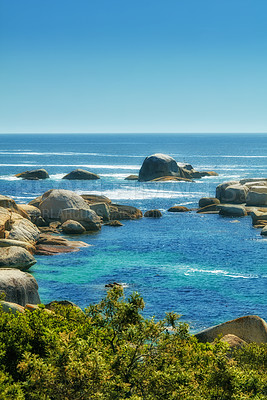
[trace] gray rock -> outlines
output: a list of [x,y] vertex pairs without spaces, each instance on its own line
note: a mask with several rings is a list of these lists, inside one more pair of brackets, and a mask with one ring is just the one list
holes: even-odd
[[221,193],[221,197],[220,198],[221,203],[241,204],[246,202],[246,198],[248,193],[248,188],[245,186],[238,184],[234,184],[236,185],[230,185],[225,188]]
[[97,231],[101,229],[101,220],[94,211],[86,207],[87,208],[68,208],[61,210],[60,217],[61,222],[63,223],[68,220],[78,221],[85,229],[87,231]]
[[267,193],[260,193],[252,191],[249,191],[246,200],[246,205],[249,206],[267,206]]
[[224,182],[220,184],[216,187],[216,198],[219,199],[220,202],[227,202],[224,194],[227,187],[235,185],[237,185],[240,183],[237,181],[232,181],[228,182]]
[[204,197],[199,200],[199,207],[201,208],[211,205],[216,205],[220,204],[220,203],[219,199],[210,197]]
[[[41,200],[38,207],[41,211],[42,218],[55,219],[59,219],[61,211],[68,208],[83,209],[89,209],[89,207],[85,200],[80,196],[74,192],[68,190],[60,189],[52,189],[42,195]],[[72,217],[67,219],[73,219]]]
[[34,277],[28,273],[15,269],[7,268],[0,270],[0,292],[5,292],[5,301],[9,302],[13,302],[22,306],[28,303],[35,304],[41,303],[40,298],[38,292],[38,285]]
[[257,316],[252,315],[246,316],[223,323],[219,325],[214,326],[200,332],[195,335],[197,339],[201,342],[212,342],[220,335],[224,336],[229,334],[234,335],[246,342],[249,343],[255,342],[260,344],[263,343],[267,343],[267,325],[265,321],[261,318]]
[[48,172],[44,169],[36,169],[38,170],[25,171],[21,173],[14,175],[19,178],[28,179],[32,180],[33,179],[45,179],[49,178],[49,176]]
[[216,207],[220,208],[219,209],[219,214],[221,215],[228,216],[239,217],[246,216],[247,214],[245,207],[236,205],[220,205]]
[[97,175],[91,172],[81,169],[77,169],[73,171],[64,176],[62,179],[75,180],[96,180],[101,178]]
[[146,157],[143,163],[139,172],[139,181],[149,181],[158,178],[168,176],[172,176],[183,177],[188,178],[188,176],[183,176],[183,169],[179,167],[176,161],[171,157],[167,155],[158,153],[150,156]]
[[[37,262],[36,261],[32,254],[29,251],[22,247],[16,246],[12,246],[8,247],[0,247],[0,268],[15,268],[19,269],[23,271],[27,270],[33,265]],[[2,273],[1,269],[0,273]]]
[[18,214],[14,213],[12,213],[11,220],[11,227],[10,231],[8,235],[8,239],[22,241],[30,243],[34,245],[37,241],[40,233],[38,228],[29,220],[22,217]]
[[86,231],[84,227],[78,222],[73,220],[68,220],[64,222],[61,227],[63,232],[69,234],[81,234],[85,232]]
[[95,203],[90,205],[90,209],[94,211],[97,215],[103,219],[103,221],[109,221],[110,219],[110,210],[108,204],[104,203]]

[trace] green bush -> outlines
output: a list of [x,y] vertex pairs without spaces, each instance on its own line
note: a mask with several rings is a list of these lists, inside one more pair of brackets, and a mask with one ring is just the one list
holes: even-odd
[[187,325],[177,322],[178,316],[173,313],[167,314],[165,319],[158,322],[153,319],[144,319],[140,313],[144,307],[143,299],[135,293],[125,300],[122,289],[116,287],[108,292],[106,297],[98,304],[91,306],[83,312],[77,308],[57,306],[52,313],[42,308],[15,315],[0,312],[0,399],[33,400],[85,400],[89,399],[108,400],[114,399],[149,400],[165,399],[200,400],[228,400],[267,399],[267,346],[252,344],[230,354],[227,346],[219,341],[214,344],[202,344],[189,334]]

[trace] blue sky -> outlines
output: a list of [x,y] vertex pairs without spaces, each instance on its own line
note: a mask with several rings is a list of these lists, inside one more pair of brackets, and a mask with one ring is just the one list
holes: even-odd
[[28,132],[32,133],[45,132],[204,132],[267,132],[267,0],[40,0],[0,0],[0,133]]

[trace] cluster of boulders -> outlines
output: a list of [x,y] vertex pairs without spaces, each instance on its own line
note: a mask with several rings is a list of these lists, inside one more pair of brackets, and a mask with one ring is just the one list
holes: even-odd
[[[72,171],[64,176],[62,179],[73,180],[96,180],[101,178],[98,175],[93,173],[86,170],[80,169],[79,168],[73,171]],[[15,175],[17,178],[21,178],[27,180],[35,180],[46,179],[50,178],[49,174],[48,173],[45,169],[35,169],[37,170],[26,171],[19,173]]]
[[129,180],[137,180],[141,182],[154,181],[154,182],[167,181],[186,181],[190,182],[194,179],[198,179],[207,176],[214,176],[219,175],[213,171],[204,171],[200,172],[195,170],[190,164],[186,163],[180,163],[170,156],[165,154],[158,153],[149,156],[145,158],[139,172],[139,175],[131,175],[124,179]]

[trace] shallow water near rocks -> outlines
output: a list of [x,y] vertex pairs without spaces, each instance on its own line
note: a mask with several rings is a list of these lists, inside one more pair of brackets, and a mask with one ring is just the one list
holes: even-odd
[[[161,210],[163,217],[159,219],[144,219],[132,221],[123,221],[124,226],[116,228],[105,225],[98,234],[78,236],[78,240],[94,245],[75,253],[36,257],[38,261],[30,270],[38,282],[41,299],[45,303],[55,299],[68,299],[83,307],[100,300],[106,293],[105,284],[113,281],[124,283],[126,296],[136,290],[143,296],[146,303],[144,315],[162,318],[167,310],[182,314],[182,320],[189,323],[193,331],[244,315],[256,314],[267,320],[266,290],[267,286],[267,239],[262,237],[259,230],[252,228],[251,217],[237,218],[228,218],[215,215],[201,215],[193,211],[188,213],[168,213],[167,209],[174,205],[184,205],[190,208],[196,208],[200,198],[204,196],[214,196],[216,186],[224,181],[253,177],[267,177],[267,135],[111,135],[1,135],[0,160],[0,194],[12,196],[19,203],[26,202],[52,188],[63,188],[83,193],[103,194],[111,198],[113,202],[137,206],[143,211],[156,208]],[[180,162],[190,162],[197,170],[215,170],[220,176],[203,178],[192,183],[182,182],[143,183],[123,180],[129,174],[137,174],[144,158],[156,152],[167,153]],[[101,176],[99,181],[65,181],[60,178],[77,167],[84,168]],[[15,173],[42,167],[50,173],[50,179],[43,181],[24,181],[14,178]]]

